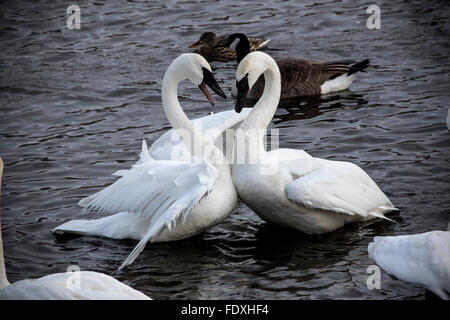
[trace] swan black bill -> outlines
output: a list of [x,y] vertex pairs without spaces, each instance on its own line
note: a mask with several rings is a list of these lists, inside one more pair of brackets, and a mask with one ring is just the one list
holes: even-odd
[[203,72],[203,83],[204,83],[212,89],[216,94],[225,99],[226,99],[226,96],[215,79],[212,73],[212,72],[205,68],[202,68]]
[[236,82],[237,92],[237,99],[235,107],[235,112],[240,113],[245,105],[247,95],[248,95],[249,90],[248,77],[248,72],[241,80]]

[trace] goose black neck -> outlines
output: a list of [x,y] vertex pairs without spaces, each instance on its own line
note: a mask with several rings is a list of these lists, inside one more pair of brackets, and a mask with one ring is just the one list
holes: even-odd
[[250,53],[250,44],[248,39],[246,35],[241,33],[237,33],[230,36],[230,43],[231,43],[235,40],[233,39],[239,38],[239,42],[236,47],[235,49],[237,57],[237,59],[238,65],[242,59],[249,53]]

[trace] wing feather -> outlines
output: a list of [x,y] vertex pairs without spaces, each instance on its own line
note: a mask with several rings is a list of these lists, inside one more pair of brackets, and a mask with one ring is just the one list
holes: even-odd
[[306,207],[325,210],[350,215],[359,215],[363,217],[372,216],[393,221],[385,217],[383,213],[397,210],[386,196],[369,176],[360,168],[352,163],[337,161],[332,161],[310,157],[306,157],[301,159],[289,160],[289,164],[288,169],[297,179],[287,185],[285,190],[288,198],[297,203]]
[[148,221],[149,227],[145,235],[122,265],[122,269],[126,264],[131,264],[144,247],[146,242],[157,236],[165,228],[171,228],[175,226],[178,220],[184,222],[189,213],[205,194],[211,191],[218,175],[217,169],[205,160],[201,162],[194,163],[166,160],[154,160],[150,155],[145,142],[143,141],[141,157],[138,163],[133,165],[131,169],[121,171],[121,178],[96,194],[81,200],[79,204],[86,210],[105,212],[112,214],[127,211],[138,215]]
[[[202,134],[206,142],[214,143],[228,129],[238,126],[246,117],[250,112],[252,108],[245,108],[239,113],[237,113],[233,110],[226,111],[199,118],[193,120],[194,127]],[[170,160],[175,153],[178,159],[189,159],[190,154],[175,131],[172,129],[165,133],[157,140],[153,143],[149,150],[150,154],[154,159],[161,160]],[[215,143],[220,150],[223,150],[223,146]]]
[[450,232],[442,231],[432,231],[424,233],[411,235],[387,236],[375,237],[368,247],[369,257],[387,272],[404,281],[421,284],[437,294],[444,299],[450,299]]

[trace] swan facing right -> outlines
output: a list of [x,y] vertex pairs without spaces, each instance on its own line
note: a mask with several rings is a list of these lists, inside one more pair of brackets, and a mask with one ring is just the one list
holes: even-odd
[[202,90],[212,105],[214,103],[205,85],[207,85],[219,95],[225,97],[213,76],[210,65],[200,54],[189,53],[181,55],[172,62],[164,77],[162,85],[162,104],[167,117],[175,132],[179,134],[185,147],[181,150],[190,157],[181,160],[173,159],[173,152],[178,145],[171,142],[167,133],[148,150],[145,140],[142,145],[142,152],[139,161],[128,170],[120,170],[114,174],[121,178],[104,189],[80,201],[79,205],[88,210],[113,214],[96,220],[73,220],[56,227],[53,231],[57,233],[72,233],[101,236],[117,239],[132,238],[140,241],[118,270],[132,263],[143,249],[148,241],[154,242],[169,241],[184,239],[197,234],[227,218],[237,204],[237,194],[232,181],[230,167],[223,152],[214,145],[215,137],[219,136],[227,129],[240,123],[246,117],[233,112],[225,112],[208,116],[199,123],[210,122],[214,127],[215,135],[206,135],[191,122],[183,111],[178,100],[177,89],[179,82],[188,79]]
[[391,220],[383,215],[388,212],[397,210],[373,180],[358,166],[348,162],[327,160],[313,157],[303,150],[281,149],[266,152],[263,141],[267,128],[275,113],[280,98],[281,86],[280,72],[275,60],[265,53],[256,51],[249,54],[242,60],[237,69],[236,76],[238,94],[235,109],[237,113],[241,111],[248,93],[261,75],[265,78],[264,92],[250,113],[241,124],[235,136],[245,142],[243,144],[236,140],[235,149],[244,145],[246,153],[254,155],[252,162],[246,158],[244,163],[235,161],[232,165],[232,173],[233,181],[240,198],[254,211],[265,220],[285,227],[294,228],[309,234],[318,234],[333,231],[351,222],[377,218]]

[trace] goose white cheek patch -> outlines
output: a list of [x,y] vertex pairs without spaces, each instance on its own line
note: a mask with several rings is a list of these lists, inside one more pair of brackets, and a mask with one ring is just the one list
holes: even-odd
[[236,38],[229,47],[230,49],[235,50],[236,50],[236,46],[239,44],[240,40],[240,38]]

